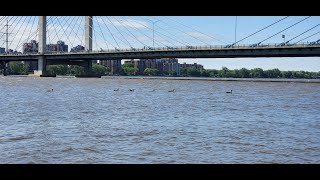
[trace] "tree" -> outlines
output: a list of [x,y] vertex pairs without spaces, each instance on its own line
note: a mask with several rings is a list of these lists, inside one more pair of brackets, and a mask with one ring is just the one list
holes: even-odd
[[68,66],[66,65],[49,65],[48,67],[47,65],[47,70],[48,74],[53,75],[66,75],[68,72]]
[[150,68],[146,68],[144,71],[144,73],[149,75],[150,76],[154,76],[158,74],[159,70],[158,69]]
[[67,74],[72,75],[83,75],[85,74],[84,67],[76,65],[71,65],[70,67],[69,65],[68,72]]
[[102,76],[107,74],[108,73],[108,69],[104,66],[97,64],[93,64],[92,67],[92,73],[95,75]]
[[122,65],[123,75],[125,75],[130,76],[135,75],[138,70],[139,70],[138,68],[134,68],[134,65],[132,64],[124,64]]
[[252,78],[263,78],[264,77],[264,73],[263,69],[259,68],[255,68],[251,70],[251,74],[250,72]]
[[245,68],[241,68],[239,71],[239,76],[242,78],[250,78],[250,70],[249,70]]
[[9,73],[13,75],[27,75],[28,73],[28,67],[24,64],[21,62],[10,62],[9,65]]
[[187,71],[188,76],[195,77],[200,77],[201,75],[200,70],[193,68],[188,68]]

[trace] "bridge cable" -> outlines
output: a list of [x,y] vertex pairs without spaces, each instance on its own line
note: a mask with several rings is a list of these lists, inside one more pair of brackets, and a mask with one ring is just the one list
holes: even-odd
[[[25,17],[25,18],[22,23],[21,22],[19,29],[18,27],[17,33],[15,33],[14,37],[13,37],[11,42],[10,42],[9,46],[11,46],[18,34],[20,35],[20,32],[22,26],[25,22],[28,17]],[[20,36],[20,39],[21,41],[21,38],[24,34],[24,31],[22,35],[22,36]],[[17,49],[14,50],[17,51]],[[23,15],[22,17],[24,17]],[[19,44],[20,42],[19,40]]]
[[[181,44],[185,45],[187,44],[185,44],[180,41],[176,39],[174,39],[171,37],[164,34],[163,33],[164,36],[172,40]],[[167,31],[162,28],[158,26],[156,27],[158,27],[168,33],[168,31]],[[171,43],[173,46],[177,46],[175,44]],[[156,30],[154,30],[157,32],[160,32]],[[169,33],[170,34],[172,35],[173,34]],[[177,36],[173,35],[174,36],[176,37]],[[142,18],[145,19],[147,18]]]
[[[168,31],[167,31],[161,27],[160,26],[156,26],[158,27],[166,32],[172,36],[177,37],[175,38],[180,39],[179,37],[175,35]],[[175,40],[181,44],[186,45],[191,45],[189,43],[183,40],[181,41]],[[147,21],[152,21],[150,19],[144,18],[143,19],[149,20]],[[159,21],[162,22],[164,21]]]
[[[1,39],[5,34],[7,33],[3,33],[2,37],[1,35],[0,38]],[[18,17],[14,20],[12,21],[15,22]],[[2,30],[5,26],[4,25],[0,32],[2,31]],[[9,33],[7,34],[12,34],[12,31]],[[9,23],[12,18],[9,20],[8,21]],[[6,42],[4,41],[2,45]],[[12,25],[7,25],[10,26]],[[14,26],[14,28],[15,28],[15,27]],[[8,51],[8,50],[7,49],[7,51]]]
[[[30,23],[30,21],[32,18],[32,16],[31,16],[28,21],[23,31],[22,36],[20,36],[20,38],[17,44],[16,49],[16,51],[18,47],[22,38],[25,33],[26,30]],[[21,50],[21,52],[22,52],[22,51]]]
[[225,44],[229,44],[216,38],[208,34],[206,34],[202,32],[195,29],[196,28],[189,27],[181,23],[170,18],[166,16],[162,16],[174,22],[190,29],[192,29],[192,30],[204,35],[220,42],[224,43]]
[[[80,25],[78,23],[79,23],[78,21],[79,21],[80,18],[80,22],[81,22],[81,16],[78,16],[78,18],[75,24],[78,24],[78,28],[77,31],[75,33],[78,39],[80,40],[81,43],[81,45],[84,45],[83,41],[82,41],[83,40],[83,37],[82,37],[82,39],[78,36],[79,30],[80,29]],[[75,38],[73,42],[74,44]],[[80,23],[81,25],[82,23]],[[82,35],[83,36],[83,35]]]
[[[129,45],[129,47],[132,47],[131,43],[124,37],[120,30],[115,26],[117,25],[114,25],[114,24],[110,19],[108,16],[106,16],[108,20],[113,26],[120,34],[123,38],[124,39],[125,39],[125,40]],[[121,41],[121,38],[120,39]]]
[[298,22],[286,28],[271,36],[267,38],[262,41],[261,41],[258,43],[256,44],[258,45],[267,40],[275,36],[288,29],[302,22],[311,17],[312,16],[309,16],[307,17],[302,20],[301,20]]
[[109,33],[110,33],[113,39],[116,43],[118,47],[119,49],[120,47],[116,39],[113,34],[110,30],[106,23],[105,22],[103,18],[101,18],[101,19],[107,28]]
[[313,36],[320,33],[320,31],[317,32],[309,36],[298,41],[299,42],[294,43],[294,45],[300,42]]
[[[138,39],[126,26],[127,25],[123,25],[120,20],[114,17],[112,18],[116,19],[124,28],[125,26],[125,28],[134,38],[135,39],[144,46],[146,46],[146,44],[145,44]],[[133,48],[132,46],[131,48]]]
[[[108,42],[105,37],[102,31],[102,29],[100,25],[100,23],[97,19],[96,21],[97,22],[93,24],[98,24],[100,30],[100,34],[101,34],[104,40],[107,47],[107,49],[109,49]],[[113,44],[112,46],[114,47]]]
[[[148,35],[142,32],[142,29],[141,31],[138,27],[137,29],[134,25],[132,27],[139,31],[143,36],[145,36],[150,39],[151,43],[153,40],[153,38],[148,36]],[[161,42],[159,42],[160,44],[159,43],[158,45],[158,41],[155,41],[155,45],[156,44],[159,46],[161,44],[164,46],[167,46]],[[133,24],[126,19],[123,20],[127,21],[127,23],[132,25]]]
[[[147,28],[148,29],[152,30],[153,32],[153,29],[143,24],[138,21],[137,22],[137,23]],[[167,36],[162,33],[155,30],[157,32],[160,34],[165,35],[163,36]],[[168,41],[171,45],[176,46],[174,44],[169,41]],[[170,38],[170,37],[169,36],[169,38]],[[162,42],[162,44],[163,44],[163,43]]]
[[[163,23],[167,25],[168,25],[168,27],[173,28],[181,32],[186,35],[191,37],[197,40],[198,41],[200,41],[205,44],[209,46],[211,45],[207,43],[199,38],[197,38],[190,34],[188,34],[180,29],[173,26],[170,26],[169,27],[168,23]],[[155,18],[156,20],[161,21],[161,19]]]
[[246,39],[264,30],[282,21],[288,18],[289,17],[291,16],[287,16],[283,18],[265,27],[259,30],[254,33],[253,33],[242,39],[232,44],[231,46],[233,46]]
[[319,23],[318,25],[317,25],[313,27],[298,35],[291,39],[286,42],[287,43],[293,40],[294,39],[295,39],[300,36],[306,33],[320,25]]

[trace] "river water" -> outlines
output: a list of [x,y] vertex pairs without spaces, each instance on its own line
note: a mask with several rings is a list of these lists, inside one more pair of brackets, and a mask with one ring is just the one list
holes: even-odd
[[[288,163],[320,163],[320,83],[250,82],[226,82],[216,81],[141,79],[103,79],[15,77],[6,77],[0,76],[0,163],[109,163],[113,164],[118,163],[153,163]],[[233,94],[226,94],[229,90],[233,90]],[[174,88],[176,92],[167,92]],[[47,92],[52,88],[54,92]]]

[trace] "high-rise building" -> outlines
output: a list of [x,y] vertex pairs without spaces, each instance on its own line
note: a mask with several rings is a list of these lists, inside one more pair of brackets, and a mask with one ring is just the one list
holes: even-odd
[[23,52],[24,54],[31,53],[37,53],[38,51],[38,44],[35,40],[31,40],[31,42],[29,43],[24,43],[23,46]]
[[[38,53],[38,44],[35,40],[31,40],[30,43],[24,43],[23,46],[23,52],[24,54],[33,53]],[[27,67],[28,67],[28,71],[30,71],[30,72],[38,69],[38,62],[36,61],[26,61],[24,62]]]
[[119,74],[121,70],[121,61],[120,59],[118,60],[100,60],[100,65],[102,65],[108,68],[109,69],[111,74]]
[[47,44],[47,48],[46,51],[49,52],[68,52],[68,45],[64,44],[66,43],[62,41],[58,41],[57,44]]
[[5,48],[0,47],[0,54],[6,53],[5,52]]
[[71,51],[69,52],[80,52],[85,51],[85,47],[81,45],[77,45],[76,47],[71,48]]
[[138,74],[142,75],[144,74],[144,70],[147,68],[157,69],[159,74],[161,75],[164,74],[176,75],[180,75],[180,64],[178,63],[178,59],[172,58],[167,58],[163,59],[143,59],[135,60],[125,61],[125,64],[133,64],[135,68],[139,69],[138,70]]
[[186,64],[185,61],[182,65],[181,63],[181,68],[194,68],[199,70],[203,70],[203,65],[195,63],[193,64]]

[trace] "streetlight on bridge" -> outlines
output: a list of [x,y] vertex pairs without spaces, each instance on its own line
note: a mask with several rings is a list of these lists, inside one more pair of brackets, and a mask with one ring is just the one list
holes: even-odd
[[285,39],[285,35],[282,35],[282,37],[284,40],[284,46],[286,42]]
[[155,36],[154,32],[155,28],[155,24],[160,21],[162,20],[151,21],[153,20],[146,19],[149,21],[153,24],[153,47],[154,49],[154,44]]

